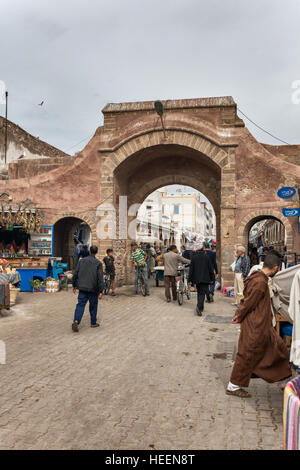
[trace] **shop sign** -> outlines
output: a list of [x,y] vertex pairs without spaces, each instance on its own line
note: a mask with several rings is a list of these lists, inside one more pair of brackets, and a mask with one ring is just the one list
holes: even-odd
[[277,193],[278,197],[282,198],[283,199],[287,199],[291,198],[295,195],[297,191],[295,188],[291,187],[283,187],[279,189]]
[[285,217],[291,217],[300,216],[300,207],[296,208],[284,208],[283,207],[282,212]]

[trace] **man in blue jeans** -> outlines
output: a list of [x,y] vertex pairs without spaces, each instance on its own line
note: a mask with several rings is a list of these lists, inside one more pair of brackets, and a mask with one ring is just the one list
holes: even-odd
[[101,262],[95,257],[98,251],[97,246],[91,246],[90,251],[90,255],[80,260],[77,265],[73,278],[73,292],[76,293],[77,289],[79,290],[78,301],[75,311],[74,318],[72,325],[72,329],[75,333],[79,331],[79,325],[83,316],[86,304],[89,300],[89,308],[91,320],[91,327],[93,328],[101,326],[97,322],[97,317],[98,299],[102,299],[103,283],[103,271]]

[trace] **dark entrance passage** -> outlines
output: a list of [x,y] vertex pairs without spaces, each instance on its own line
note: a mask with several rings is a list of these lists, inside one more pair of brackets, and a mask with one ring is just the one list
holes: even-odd
[[73,258],[75,246],[75,240],[77,240],[81,243],[89,248],[91,244],[92,238],[91,230],[88,224],[87,224],[81,219],[73,217],[65,217],[56,222],[54,226],[54,257],[61,257],[63,262],[68,264],[68,269],[72,270],[74,266],[74,262]]

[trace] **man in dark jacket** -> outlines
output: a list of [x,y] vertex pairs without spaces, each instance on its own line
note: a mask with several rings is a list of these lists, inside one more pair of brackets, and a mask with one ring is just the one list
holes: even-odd
[[[210,249],[210,246],[208,242],[204,242],[204,248],[205,252],[209,255],[210,259],[211,260],[215,275],[215,279],[219,278],[218,277],[218,269],[216,259],[216,252]],[[215,281],[209,285],[209,288],[206,295],[207,299],[207,302],[213,302],[214,300]]]
[[202,249],[197,251],[196,254],[192,257],[190,266],[189,275],[189,281],[192,285],[196,285],[198,295],[198,299],[196,313],[201,317],[204,307],[204,300],[209,288],[209,286],[215,279],[213,266],[210,258],[208,254]]
[[75,332],[79,332],[78,328],[84,313],[84,310],[87,302],[89,301],[89,307],[91,319],[91,327],[99,327],[99,323],[97,323],[97,318],[98,298],[102,299],[103,283],[103,272],[101,263],[95,256],[99,249],[95,246],[91,246],[90,251],[90,256],[83,258],[79,261],[73,276],[73,291],[75,294],[77,289],[79,290],[78,301],[75,311],[74,317],[74,321],[72,325],[72,330]]

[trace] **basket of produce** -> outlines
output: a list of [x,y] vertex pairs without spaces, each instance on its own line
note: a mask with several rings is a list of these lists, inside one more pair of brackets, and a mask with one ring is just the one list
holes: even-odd
[[35,280],[30,280],[30,283],[32,287],[32,292],[36,293],[45,292],[46,292],[46,283],[44,280],[42,281],[38,279],[33,279]]

